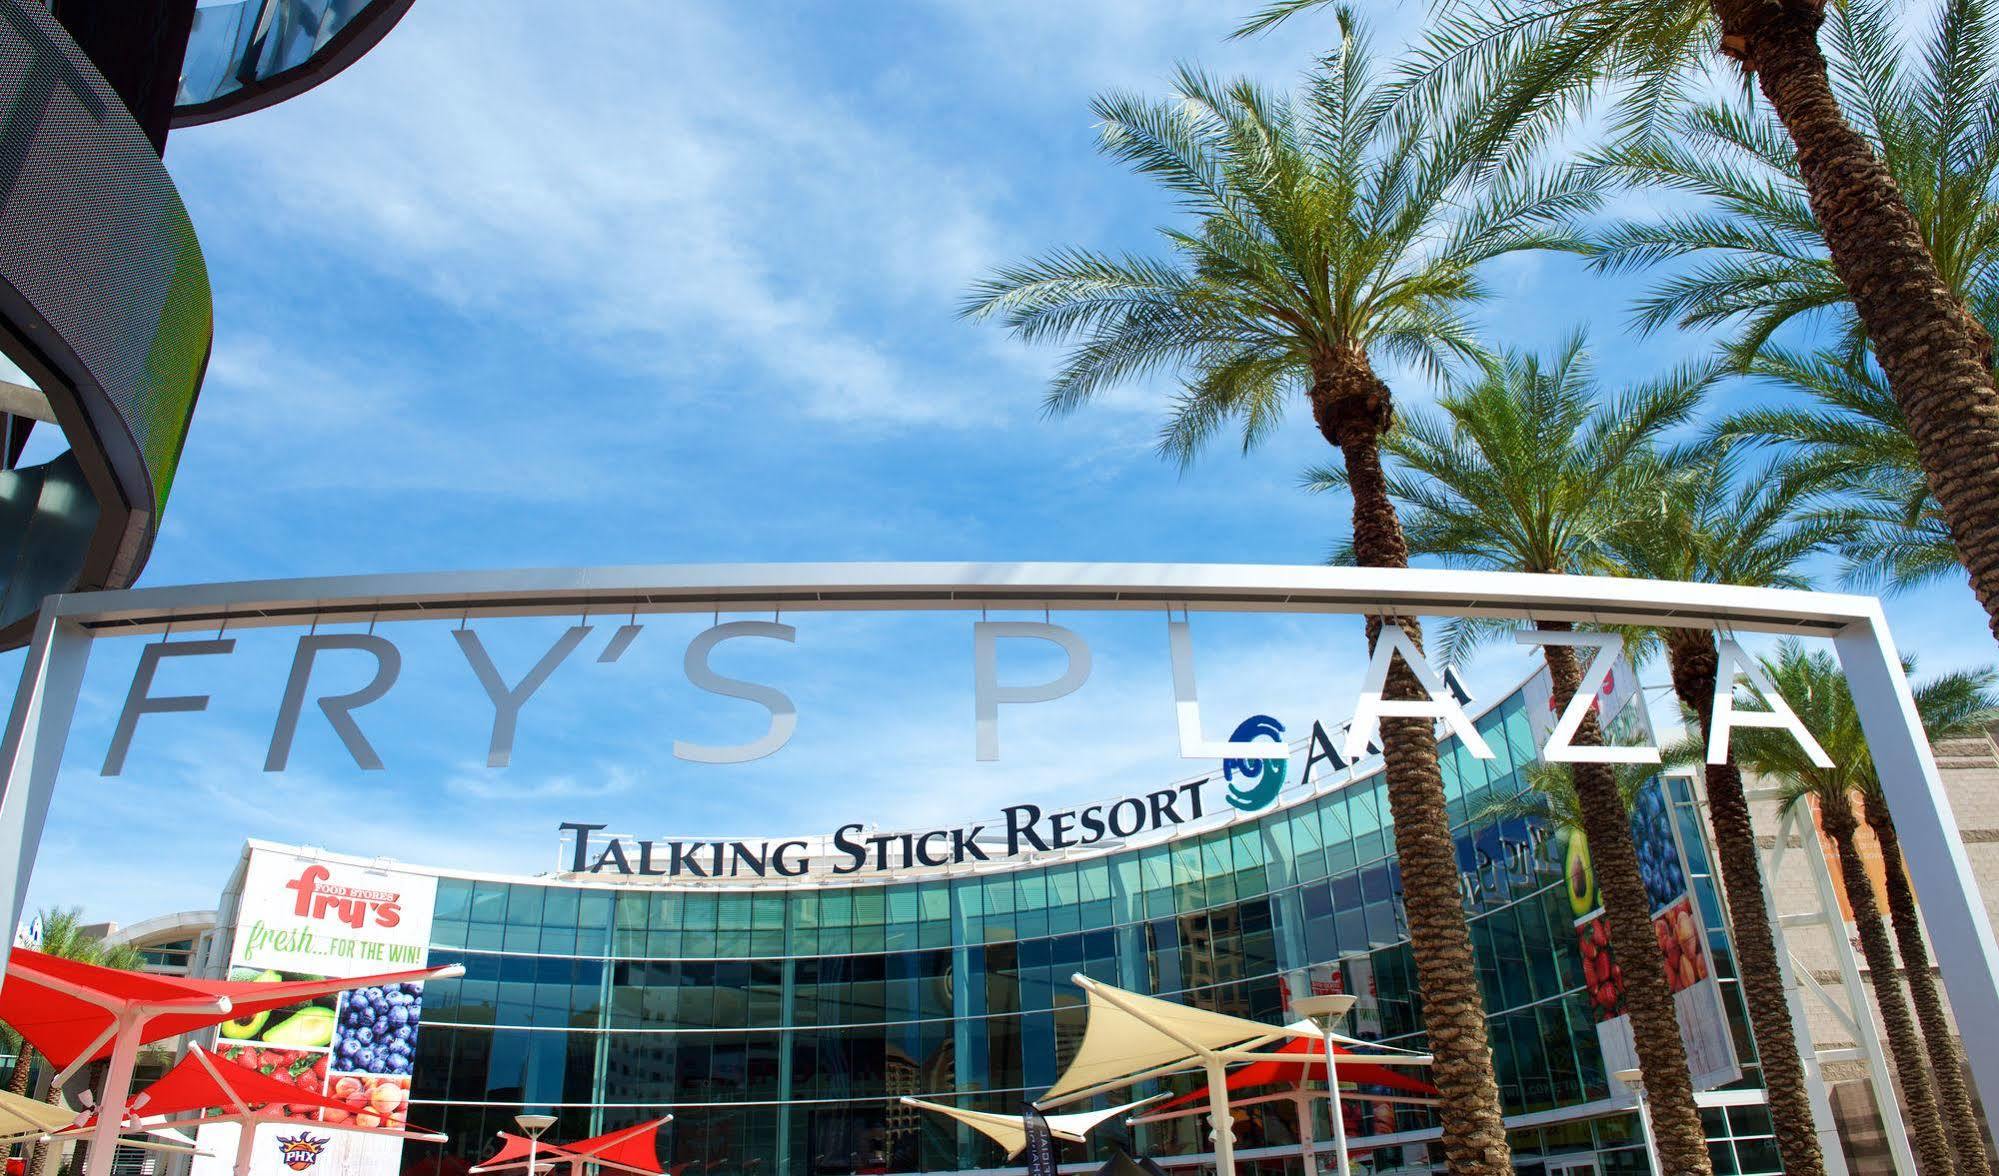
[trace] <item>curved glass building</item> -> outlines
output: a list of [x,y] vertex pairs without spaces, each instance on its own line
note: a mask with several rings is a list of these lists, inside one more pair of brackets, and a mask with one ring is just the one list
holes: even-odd
[[[429,962],[464,964],[464,978],[428,985],[414,1057],[410,1121],[450,1132],[446,1149],[406,1148],[404,1170],[457,1172],[480,1159],[525,1104],[558,1115],[549,1139],[572,1139],[672,1112],[661,1155],[675,1172],[945,1172],[1009,1167],[998,1148],[964,1127],[897,1102],[908,1094],[1010,1113],[1053,1083],[1082,1035],[1085,1013],[1072,974],[1276,1024],[1295,994],[1345,990],[1361,997],[1346,1028],[1357,1036],[1420,1049],[1422,1036],[1392,828],[1379,770],[1313,781],[1309,757],[1304,777],[1257,814],[1224,808],[1144,846],[952,869],[889,884],[831,885],[825,877],[667,883],[590,874],[515,879],[434,872]],[[1586,855],[1574,838],[1500,804],[1522,792],[1547,696],[1530,682],[1476,719],[1495,757],[1480,761],[1447,738],[1442,755],[1497,1069],[1523,1172],[1648,1171],[1631,1099],[1610,1076],[1620,1066],[1616,1006],[1593,948]],[[1692,1042],[1718,1174],[1779,1170],[1690,781],[1668,780],[1653,814],[1675,833],[1684,895],[1661,894],[1664,928],[1676,902],[1706,945],[1701,975],[1677,996],[1684,1014],[1708,999],[1718,1040]],[[1358,1163],[1377,1171],[1430,1168],[1435,1125],[1426,1107],[1366,1101],[1348,1101]],[[1241,1171],[1303,1172],[1292,1099],[1240,1106],[1235,1127]],[[1172,1168],[1206,1154],[1205,1119],[1106,1128],[1091,1149],[1064,1146],[1063,1161],[1101,1163],[1120,1141]],[[1310,1101],[1319,1141],[1331,1138],[1323,1098]],[[1139,1090],[1192,1089],[1192,1076]]]

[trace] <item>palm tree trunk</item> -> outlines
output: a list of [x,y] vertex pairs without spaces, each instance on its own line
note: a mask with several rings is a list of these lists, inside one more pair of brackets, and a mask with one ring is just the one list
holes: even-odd
[[1747,62],[1797,148],[1800,171],[1834,266],[1849,292],[1918,449],[1920,460],[1995,636],[1999,636],[1999,400],[1979,336],[1967,328],[1967,314],[1941,277],[1893,177],[1840,111],[1816,38],[1824,0],[1710,0],[1728,50]]
[[[1653,1116],[1654,1136],[1663,1172],[1678,1176],[1711,1174],[1712,1168],[1672,997],[1631,830],[1630,815],[1610,764],[1575,763],[1570,766],[1613,948],[1623,967],[1624,995]],[[1580,670],[1572,647],[1544,645],[1556,710],[1564,710],[1580,689]],[[1603,746],[1602,730],[1592,708],[1574,742],[1583,746]],[[1542,630],[1568,630],[1567,622],[1539,622]]]
[[[1733,935],[1738,977],[1750,1021],[1782,1161],[1791,1176],[1825,1176],[1825,1166],[1773,934],[1750,811],[1739,771],[1732,763],[1705,765],[1705,779],[1709,821],[1715,840],[1721,883]],[[1704,630],[1673,630],[1666,635],[1669,665],[1677,698],[1697,715],[1702,738],[1710,728],[1718,655],[1712,635]]]
[[1906,1119],[1922,1176],[1948,1176],[1956,1170],[1917,1031],[1897,975],[1893,949],[1855,843],[1857,823],[1846,795],[1819,804],[1820,824],[1835,843],[1840,867],[1841,883],[1857,927],[1874,994],[1899,1078]]
[[[54,1159],[60,1155],[62,1145],[43,1142],[37,1142],[30,1153],[29,1161],[25,1168],[26,1176],[42,1176],[44,1168]],[[62,1088],[52,1080],[55,1074],[51,1073],[51,1079],[44,1101],[51,1106],[62,1106]]]
[[[27,1097],[32,1079],[32,1072],[36,1054],[35,1050],[24,1039],[19,1042],[17,1058],[9,1079],[7,1091],[18,1097]],[[24,1141],[20,1144],[21,1154],[26,1157],[30,1150],[28,1142]]]
[[1959,1172],[1984,1176],[1993,1171],[1965,1077],[1962,1057],[1942,1005],[1924,941],[1915,896],[1905,868],[1893,822],[1883,797],[1871,794],[1864,797],[1864,814],[1881,847],[1889,915],[1914,1011],[1926,1045],[1941,1114]]
[[[1488,1038],[1486,1016],[1461,897],[1459,873],[1432,723],[1422,718],[1384,718],[1380,724],[1386,779],[1425,1027],[1435,1063],[1429,1076],[1441,1093],[1442,1145],[1449,1171],[1465,1176],[1511,1176],[1512,1166]],[[1362,566],[1407,568],[1408,550],[1380,463],[1378,440],[1389,419],[1388,390],[1359,357],[1349,361],[1342,390],[1316,382],[1311,400],[1322,431],[1341,451],[1353,499],[1354,550]],[[1386,677],[1385,698],[1407,700],[1425,696],[1413,672],[1397,658]],[[1385,619],[1371,616],[1366,623],[1370,647],[1379,639]],[[1397,622],[1421,649],[1421,626],[1411,618]]]

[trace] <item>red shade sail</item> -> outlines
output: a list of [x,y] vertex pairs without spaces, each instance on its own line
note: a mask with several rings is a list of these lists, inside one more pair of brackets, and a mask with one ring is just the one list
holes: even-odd
[[[446,1137],[411,1125],[404,1129],[372,1127],[298,1119],[274,1109],[280,1106],[322,1108],[348,1112],[353,1108],[335,1099],[282,1082],[260,1070],[224,1058],[194,1045],[176,1065],[133,1099],[126,1109],[127,1129],[141,1120],[149,1121],[183,1113],[216,1111],[202,1118],[178,1120],[168,1125],[181,1130],[207,1123],[237,1123],[253,1128],[264,1122],[440,1142]],[[74,1132],[79,1136],[89,1131],[96,1122],[96,1114],[84,1117]]]
[[499,1152],[474,1166],[474,1171],[510,1166],[525,1166],[532,1147],[537,1165],[546,1162],[558,1162],[575,1158],[564,1148],[547,1142],[535,1144],[526,1137],[501,1131],[502,1146]]
[[224,1058],[194,1045],[176,1065],[133,1099],[131,1111],[149,1118],[219,1108],[226,1114],[241,1114],[260,1107],[279,1105],[322,1107],[345,1111],[352,1108],[341,1102],[281,1081],[259,1070]]
[[662,1172],[657,1159],[657,1135],[660,1127],[670,1120],[668,1116],[565,1145],[568,1150],[592,1160],[601,1160],[655,1174]]
[[456,969],[428,968],[357,978],[271,982],[201,980],[122,971],[15,948],[6,960],[5,984],[0,986],[0,1017],[57,1066],[66,1070],[78,1060],[93,1060],[110,1055],[112,1034],[121,1015],[145,1020],[139,1041],[143,1044],[206,1028],[230,1019],[282,1007],[351,988],[427,979]]
[[[1256,1061],[1230,1072],[1226,1081],[1227,1090],[1234,1093],[1270,1085],[1302,1085],[1309,1079],[1324,1080],[1325,1064],[1323,1042],[1303,1038],[1294,1038],[1272,1047],[1265,1047],[1265,1051],[1300,1055],[1300,1062]],[[1434,1096],[1439,1093],[1434,1086],[1387,1066],[1366,1062],[1367,1056],[1336,1045],[1337,1073],[1341,1081],[1383,1087],[1418,1096]],[[1208,1087],[1204,1086],[1161,1104],[1148,1114],[1167,1111],[1208,1100]]]
[[[538,1167],[543,1164],[568,1163],[578,1170],[585,1164],[600,1164],[630,1173],[664,1175],[657,1159],[657,1134],[660,1127],[671,1120],[671,1115],[567,1144],[540,1143],[533,1146],[534,1163]],[[498,1152],[474,1167],[474,1172],[527,1167],[532,1142],[524,1136],[501,1132],[502,1147]]]

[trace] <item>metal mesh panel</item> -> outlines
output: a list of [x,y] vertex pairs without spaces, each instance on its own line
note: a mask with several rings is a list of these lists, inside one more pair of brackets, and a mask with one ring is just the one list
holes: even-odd
[[[107,468],[122,501],[102,503],[102,535],[74,552],[39,551],[37,558],[58,563],[29,570],[18,563],[0,570],[11,584],[28,579],[73,588],[79,578],[127,584],[140,568],[169,493],[212,343],[212,307],[206,268],[189,217],[157,155],[108,84],[45,9],[26,0],[0,0],[0,309],[24,358],[53,369],[58,385],[47,389],[53,402],[80,411],[88,431],[73,429],[74,414],[63,418],[73,449]],[[11,592],[0,623],[14,623],[35,607]]]

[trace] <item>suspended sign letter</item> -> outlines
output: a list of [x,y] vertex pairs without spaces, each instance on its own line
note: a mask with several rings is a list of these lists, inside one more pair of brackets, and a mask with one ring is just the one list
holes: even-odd
[[[1776,690],[1759,662],[1749,657],[1734,639],[1720,639],[1711,728],[1707,742],[1707,763],[1722,764],[1727,762],[1731,730],[1737,726],[1784,730],[1795,739],[1816,767],[1831,768],[1833,763],[1819,744]],[[1745,712],[1734,709],[1734,688],[1738,675],[1746,676],[1770,709],[1762,712]]]
[[147,713],[186,713],[206,710],[209,700],[208,695],[150,696],[150,689],[160,660],[164,657],[226,655],[234,650],[234,638],[169,643],[164,641],[144,647],[101,770],[102,776],[118,776],[122,771],[139,718]]
[[489,742],[488,767],[504,767],[508,765],[520,710],[533,695],[592,630],[589,625],[578,625],[569,627],[516,686],[506,686],[477,632],[462,628],[452,632],[466,659],[495,708],[495,718]]
[[[1072,630],[1044,622],[974,622],[976,759],[989,762],[1000,758],[997,725],[998,705],[1049,702],[1070,694],[1084,684],[1091,671],[1091,654],[1085,641]],[[1069,659],[1064,673],[1053,681],[1038,685],[1000,686],[997,679],[996,642],[1000,637],[1041,639],[1061,646]]]
[[674,757],[692,762],[717,764],[749,762],[773,754],[788,742],[797,727],[796,707],[786,695],[775,688],[726,677],[714,671],[707,662],[710,651],[722,641],[735,637],[762,637],[794,643],[796,628],[786,624],[760,621],[740,621],[718,624],[701,633],[687,646],[683,668],[690,683],[706,692],[756,702],[771,714],[765,734],[749,743],[733,746],[708,746],[674,741]]
[[401,662],[399,650],[389,641],[371,634],[310,634],[300,638],[263,770],[276,773],[285,770],[301,714],[305,695],[317,655],[323,650],[352,650],[372,654],[376,661],[375,675],[364,687],[346,694],[321,696],[318,705],[358,766],[365,770],[380,771],[385,766],[349,712],[376,701],[388,693],[399,677]]
[[[1360,760],[1382,717],[1419,717],[1442,720],[1476,759],[1496,758],[1442,679],[1415,647],[1398,624],[1385,623],[1365,674],[1344,750],[1348,760]],[[1399,653],[1428,696],[1424,699],[1391,701],[1382,698],[1393,655]]]
[[1657,747],[1641,746],[1575,747],[1572,742],[1597,698],[1596,684],[1604,679],[1623,650],[1622,637],[1617,633],[1561,632],[1522,629],[1515,634],[1516,642],[1527,645],[1557,645],[1596,650],[1581,669],[1582,688],[1577,690],[1552,731],[1541,755],[1548,762],[1603,763],[1659,763],[1662,757]]
[[1237,742],[1229,741],[1206,741],[1202,734],[1190,627],[1186,621],[1169,621],[1169,647],[1181,759],[1258,759],[1269,754],[1269,740]]

